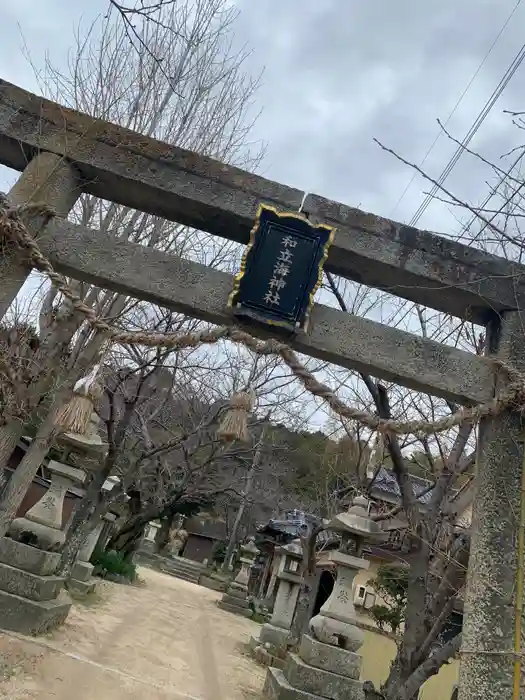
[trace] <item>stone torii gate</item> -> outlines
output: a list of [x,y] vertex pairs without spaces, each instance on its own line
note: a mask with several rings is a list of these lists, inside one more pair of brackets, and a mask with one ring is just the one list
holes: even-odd
[[[11,202],[44,201],[65,217],[83,192],[246,244],[259,204],[267,203],[282,211],[297,211],[303,201],[303,192],[58,105],[0,80],[0,163],[23,173],[9,194]],[[313,195],[306,196],[302,209],[338,229],[325,264],[327,271],[466,320],[487,326],[490,354],[525,372],[524,312],[525,302],[525,267],[428,233]],[[516,611],[521,607],[515,596],[518,567],[516,548],[520,526],[522,462],[522,428],[520,414],[509,410],[483,421],[467,591],[459,699],[512,700]],[[217,324],[232,325],[237,322],[226,302],[234,281],[229,274],[56,218],[48,223],[31,216],[27,224],[57,272]],[[387,326],[315,304],[308,334],[299,335],[289,342],[297,351],[466,406],[489,401],[503,381],[488,358],[482,358]],[[29,273],[5,244],[0,251],[0,319],[17,294]],[[265,331],[249,328],[254,335]]]

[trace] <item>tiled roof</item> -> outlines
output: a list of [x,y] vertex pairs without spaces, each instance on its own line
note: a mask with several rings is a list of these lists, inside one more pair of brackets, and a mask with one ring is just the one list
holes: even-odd
[[[402,496],[395,475],[390,471],[382,466],[373,484],[373,488],[384,492],[399,498]],[[428,490],[432,483],[428,480],[409,475],[409,478],[412,483],[413,491],[419,502],[426,505],[430,500],[432,493],[432,489]]]

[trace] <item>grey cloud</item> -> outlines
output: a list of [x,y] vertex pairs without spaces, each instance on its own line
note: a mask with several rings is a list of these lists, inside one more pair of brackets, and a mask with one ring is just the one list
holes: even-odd
[[[377,2],[294,0],[278,3],[261,3],[242,0],[238,35],[254,47],[253,65],[266,64],[265,83],[259,96],[265,111],[258,125],[258,133],[269,140],[267,174],[300,186],[388,216],[413,173],[379,148],[372,140],[376,137],[409,159],[420,162],[438,132],[436,117],[444,121],[493,41],[516,0],[427,1]],[[525,5],[518,11],[452,120],[450,127],[456,137],[463,137],[523,41],[520,28],[525,18]],[[472,143],[493,159],[516,143],[516,133],[508,119],[501,119],[502,108],[519,108],[525,80],[524,70],[520,70]],[[447,184],[463,196],[483,199],[487,173],[476,161],[463,157]],[[438,176],[456,147],[443,136],[425,165],[431,173]],[[421,190],[431,188],[418,177],[397,211],[398,218],[410,219],[422,199]],[[442,205],[432,205],[421,223],[437,229],[455,224]]]
[[[258,106],[265,108],[253,136],[269,141],[268,155],[262,170],[266,176],[389,216],[413,173],[373,143],[374,136],[410,160],[420,162],[438,132],[436,118],[446,118],[517,0],[405,0],[396,3],[391,0],[236,0],[241,12],[236,29],[237,41],[254,49],[246,66],[255,73],[266,66]],[[88,6],[79,0],[47,0],[36,8],[32,0],[0,0],[1,25],[0,64],[2,76],[33,90],[39,90],[30,67],[19,51],[22,40],[17,28],[18,22],[36,65],[41,66],[47,49],[54,59],[65,61],[75,25],[83,16],[85,25],[107,7],[107,0],[97,0]],[[466,132],[523,41],[522,32],[525,10],[523,3],[449,125],[458,138]],[[525,69],[520,70],[472,144],[494,159],[517,143],[516,131],[501,114],[502,108],[520,109],[525,91]],[[447,183],[456,192],[475,201],[483,199],[488,173],[475,160],[463,157]],[[409,220],[422,199],[421,191],[431,186],[417,178],[395,213],[397,218]],[[445,207],[434,203],[420,223],[440,231],[457,225]],[[442,137],[424,167],[438,176],[456,147]]]

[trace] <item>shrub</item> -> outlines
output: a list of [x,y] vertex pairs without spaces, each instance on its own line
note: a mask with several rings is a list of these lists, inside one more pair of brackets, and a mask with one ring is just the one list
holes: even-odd
[[107,551],[95,550],[91,558],[91,562],[94,566],[94,574],[102,578],[106,578],[114,580],[121,578],[133,583],[137,577],[136,566],[132,561],[126,560],[123,554],[115,551]]
[[227,541],[219,541],[214,545],[211,556],[213,562],[220,564],[224,562],[226,554],[227,546]]

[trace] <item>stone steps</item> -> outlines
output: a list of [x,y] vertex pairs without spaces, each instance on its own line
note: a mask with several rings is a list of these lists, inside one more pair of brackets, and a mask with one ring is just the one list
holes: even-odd
[[186,581],[198,584],[199,578],[204,569],[203,565],[197,562],[181,558],[172,558],[174,559],[165,560],[161,566],[161,570],[165,573]]

